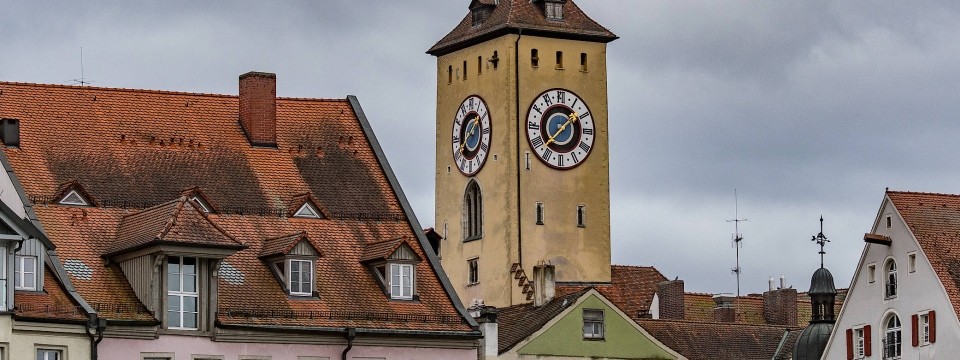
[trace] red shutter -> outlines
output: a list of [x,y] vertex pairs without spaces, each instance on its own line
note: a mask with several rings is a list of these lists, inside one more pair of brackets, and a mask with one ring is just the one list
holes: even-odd
[[847,360],[852,360],[854,355],[853,333],[853,329],[847,329],[846,331],[847,349]]
[[918,316],[919,315],[915,314],[911,316],[912,346],[915,347],[919,346],[919,333],[918,328],[919,330],[918,321]]
[[931,311],[928,313],[929,329],[929,342],[931,343],[935,343],[936,341],[936,316],[935,311]]
[[871,325],[865,325],[863,329],[864,337],[864,352],[865,356],[872,356],[872,336]]

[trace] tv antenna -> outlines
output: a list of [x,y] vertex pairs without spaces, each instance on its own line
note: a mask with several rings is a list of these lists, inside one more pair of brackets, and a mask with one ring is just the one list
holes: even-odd
[[737,297],[740,297],[740,276],[742,272],[739,262],[739,250],[742,246],[743,237],[739,230],[739,223],[748,221],[748,219],[740,218],[738,212],[738,196],[737,189],[734,189],[735,193],[735,215],[734,219],[726,220],[728,222],[733,222],[735,226],[735,232],[732,236],[733,247],[736,249],[736,267],[731,269],[732,273],[736,275],[737,287]]
[[821,268],[825,267],[824,266],[824,256],[825,254],[824,247],[827,242],[831,242],[827,238],[823,233],[823,217],[821,214],[820,221],[820,231],[817,235],[812,237],[811,241],[815,242],[821,247],[819,252],[821,260]]
[[92,83],[94,81],[91,81],[87,80],[84,76],[83,50],[83,48],[81,45],[80,52],[80,63],[81,77],[78,79],[72,79],[71,82],[78,85],[82,86],[86,86]]

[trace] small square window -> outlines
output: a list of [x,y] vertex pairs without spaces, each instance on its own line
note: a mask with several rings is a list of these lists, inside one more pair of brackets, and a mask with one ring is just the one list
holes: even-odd
[[37,291],[37,256],[15,256],[15,290],[20,290]]
[[872,264],[868,266],[868,282],[873,284],[876,280],[876,264]]
[[916,271],[916,253],[910,253],[912,254],[908,254],[908,268],[910,273],[912,273]]
[[556,54],[556,69],[562,69],[564,68],[563,63],[563,55],[562,51],[557,51]]
[[63,354],[62,350],[52,349],[48,349],[38,348],[36,352],[36,360],[63,360],[62,356]]
[[468,260],[468,285],[471,285],[479,283],[478,258],[477,257],[472,259]]
[[584,339],[590,339],[592,340],[604,338],[604,314],[603,310],[585,309],[583,311],[583,335]]

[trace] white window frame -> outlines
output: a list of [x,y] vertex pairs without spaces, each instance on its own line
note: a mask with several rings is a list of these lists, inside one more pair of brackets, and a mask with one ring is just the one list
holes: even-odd
[[[22,255],[17,255],[15,258],[15,290],[38,291],[38,278],[37,274],[38,270],[37,268],[38,258],[37,256]],[[25,270],[25,264],[27,260],[32,260],[32,265],[30,271]],[[28,278],[32,279],[32,286],[24,286],[25,282]]]
[[[58,203],[62,205],[83,206],[89,206],[89,201],[81,195],[79,193],[77,190],[70,190]],[[67,200],[72,198],[78,199],[80,200]]]
[[64,360],[64,351],[61,349],[57,349],[45,347],[37,347],[35,352],[38,360]]
[[[298,296],[310,296],[313,292],[313,284],[314,278],[313,261],[298,259],[289,259],[287,266],[287,285],[291,295]],[[299,291],[294,291],[294,286],[295,282],[298,285]],[[297,282],[294,281],[294,273],[297,273]],[[304,281],[304,274],[306,274],[309,278]],[[295,271],[294,267],[295,262],[298,266]],[[304,266],[307,268],[304,272]]]
[[865,327],[854,328],[854,359],[861,359],[865,358]]
[[[168,259],[168,267],[171,260],[178,259],[178,273],[173,273],[167,272],[167,276],[176,277],[179,286],[177,291],[167,288],[167,299],[168,303],[165,310],[167,317],[167,329],[180,330],[199,330],[201,315],[200,317],[201,303],[199,293],[200,283],[199,279],[200,267],[200,259],[191,257],[171,256]],[[193,259],[195,263],[194,268],[194,292],[183,291],[185,282],[186,275],[192,275],[183,273],[183,265],[186,259]],[[177,314],[180,326],[171,326],[170,316],[171,312],[171,308],[169,302],[170,297],[174,297],[179,301],[177,309],[179,309],[173,313]],[[195,314],[196,318],[196,327],[187,327],[183,326],[186,314]],[[189,312],[184,309],[185,300],[193,298],[196,302],[196,312]],[[168,279],[168,284],[170,283],[170,279]]]
[[919,314],[919,323],[918,327],[919,335],[919,340],[920,346],[930,345],[930,331],[929,312],[924,312],[926,313]]
[[[600,340],[604,339],[605,333],[605,315],[603,309],[582,309],[583,327],[583,338],[587,340]],[[588,314],[592,315],[588,319]]]
[[563,20],[563,4],[561,3],[549,2],[545,2],[544,7],[545,5],[545,17],[549,20]]
[[[902,347],[903,343],[902,338],[903,333],[902,328],[902,323],[896,314],[891,314],[884,322],[883,326],[884,332],[882,352],[882,359],[887,360],[896,360],[901,359],[902,353]],[[890,353],[888,347],[893,346],[894,354]],[[892,321],[896,320],[896,325],[890,326]],[[891,339],[899,341],[895,343],[890,342]]]
[[910,252],[912,253],[908,253],[908,273],[912,273],[916,272],[917,252]]
[[884,299],[893,299],[897,297],[898,291],[898,267],[895,260],[891,258],[884,263]]
[[[390,295],[391,299],[404,300],[412,300],[413,298],[414,283],[415,279],[415,268],[413,264],[395,263],[390,263],[389,266],[390,269],[389,280]],[[404,276],[404,270],[407,270],[407,274]]]
[[313,206],[312,206],[310,202],[306,202],[295,212],[294,217],[301,218],[306,218],[317,219],[321,218],[320,211]]
[[876,281],[876,264],[871,264],[867,266],[868,272],[868,282],[871,283],[875,283]]

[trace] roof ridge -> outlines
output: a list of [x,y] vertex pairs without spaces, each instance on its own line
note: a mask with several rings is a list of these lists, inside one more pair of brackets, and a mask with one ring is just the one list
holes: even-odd
[[129,217],[136,216],[145,212],[155,210],[171,204],[180,200],[178,196],[178,198],[145,208],[141,209],[138,211],[127,214],[121,216],[121,221]]
[[[198,96],[220,98],[239,98],[239,95],[211,93],[195,92],[190,92],[166,90],[135,88],[107,87],[55,84],[34,83],[22,82],[0,81],[0,85],[20,86],[27,87],[58,88],[66,89],[117,92],[148,93],[166,95],[177,95]],[[317,98],[295,97],[287,97],[277,96],[276,100],[295,101],[309,101],[348,102],[347,98]]]
[[908,191],[904,191],[886,190],[886,194],[903,194],[926,195],[944,196],[955,197],[960,197],[960,194],[939,193],[935,192],[928,192]]
[[633,265],[613,264],[611,264],[611,267],[622,267],[639,268],[652,269],[656,269],[655,266]]
[[187,197],[182,195],[174,201],[179,202],[175,208],[170,214],[168,219],[165,223],[162,231],[158,236],[159,239],[164,239],[169,232],[177,222],[176,221],[178,217],[182,211],[184,203],[188,201]]
[[637,320],[640,322],[671,322],[676,323],[699,324],[724,325],[732,325],[741,326],[758,327],[776,329],[803,330],[803,327],[779,325],[764,324],[733,322],[700,321],[695,320],[665,319],[644,319],[642,318]]
[[263,242],[277,240],[284,239],[297,236],[297,237],[302,236],[307,237],[307,235],[306,230],[300,230],[300,231],[293,233],[288,234],[264,239],[262,240]]
[[364,246],[376,245],[379,244],[394,241],[400,240],[402,241],[406,241],[407,237],[403,236],[398,236],[400,237],[391,238],[384,240],[380,240],[364,244]]

